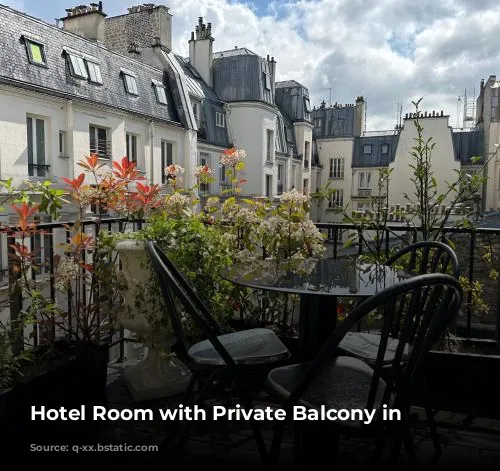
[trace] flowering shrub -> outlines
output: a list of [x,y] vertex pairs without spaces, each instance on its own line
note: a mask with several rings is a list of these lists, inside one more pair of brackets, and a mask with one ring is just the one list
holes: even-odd
[[181,175],[185,173],[185,169],[179,165],[175,164],[171,164],[164,169],[164,173],[167,179],[167,183],[175,190],[177,188],[178,182],[182,179]]

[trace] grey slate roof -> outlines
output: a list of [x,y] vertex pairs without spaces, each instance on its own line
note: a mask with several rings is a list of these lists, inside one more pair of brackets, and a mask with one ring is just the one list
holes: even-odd
[[252,55],[256,56],[256,54],[247,48],[243,47],[244,48],[236,48],[231,50],[221,51],[213,53],[213,59],[225,57],[230,57],[242,55]]
[[[332,107],[322,107],[313,109],[311,115],[311,120],[316,123],[313,132],[313,137],[317,139],[339,137],[354,137],[355,106],[334,106]],[[321,126],[316,125],[321,119]]]
[[[213,66],[213,73],[214,89],[219,98],[225,102],[246,101],[259,101],[274,105],[274,82],[268,62],[263,58],[253,53],[249,54],[235,54],[220,56],[214,55]],[[264,77],[264,73],[271,74],[270,85],[270,91],[265,88]]]
[[[228,122],[224,102],[221,101],[213,89],[207,85],[194,68],[189,64],[189,60],[177,55],[175,57],[180,65],[185,76],[189,94],[202,103],[201,110],[202,114],[198,131],[198,138],[209,143],[226,147],[230,147],[233,143],[228,131]],[[225,127],[216,126],[216,111],[225,115]]]
[[292,122],[297,121],[310,121],[311,118],[309,97],[309,93],[308,89],[297,82],[293,80],[276,83],[275,98],[276,104],[282,113],[288,117]]
[[453,144],[455,160],[459,161],[464,165],[471,165],[471,157],[481,157],[480,163],[484,163],[484,132],[481,130],[475,130],[473,131],[465,131],[453,132]]
[[[70,99],[99,104],[160,120],[181,124],[162,70],[151,67],[126,56],[113,52],[98,44],[24,14],[0,5],[0,82]],[[83,55],[97,60],[100,65],[103,84],[99,85],[75,78],[71,76],[63,48],[69,48]],[[31,64],[28,60],[25,44],[21,39],[23,35],[41,42],[44,46],[47,63],[47,68]],[[119,69],[131,70],[136,77],[139,96],[127,95]],[[157,101],[152,83],[153,79],[167,85],[166,90],[168,105],[160,105]]]
[[[364,136],[355,138],[352,168],[361,167],[385,167],[395,160],[395,155],[399,139],[399,134],[391,134],[393,135],[373,136]],[[366,154],[364,153],[365,145],[371,145],[371,154]],[[387,154],[382,154],[382,147],[385,143],[389,146]]]

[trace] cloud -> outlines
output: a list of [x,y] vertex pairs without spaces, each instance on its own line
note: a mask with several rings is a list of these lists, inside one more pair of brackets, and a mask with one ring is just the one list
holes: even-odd
[[[479,82],[493,73],[492,65],[500,63],[500,51],[497,40],[500,33],[500,4],[493,0],[422,0],[410,3],[398,0],[273,0],[266,8],[254,6],[261,2],[226,0],[164,0],[173,15],[173,48],[182,55],[188,55],[188,41],[200,15],[212,25],[215,51],[246,47],[263,56],[272,55],[277,62],[277,80],[294,79],[309,88],[312,103],[318,105],[323,99],[328,102],[331,88],[333,102],[352,104],[357,96],[364,95],[368,102],[367,125],[368,130],[392,128],[396,122],[397,103],[403,103],[403,113],[412,110],[411,100],[423,97],[423,108],[430,110],[442,110],[451,116],[450,125],[457,125],[457,100],[466,90],[469,97],[478,94]],[[106,0],[105,11],[111,15],[124,13],[123,0]]]

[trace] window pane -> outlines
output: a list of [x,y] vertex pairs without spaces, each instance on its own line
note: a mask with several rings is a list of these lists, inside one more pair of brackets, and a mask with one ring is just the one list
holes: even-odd
[[87,61],[87,64],[91,81],[97,83],[102,83],[102,78],[99,64]]
[[[45,165],[45,138],[44,121],[40,119],[36,119],[36,147],[37,159],[36,163],[39,165]],[[39,169],[39,175],[42,176],[44,175],[44,169]],[[42,175],[40,175],[40,170],[42,170]]]
[[137,95],[138,93],[135,77],[130,76],[125,74],[125,77],[126,91],[131,94]]
[[156,90],[158,102],[161,104],[167,104],[167,103],[166,93],[164,87],[160,86],[155,86]]
[[44,64],[45,62],[43,56],[42,46],[40,44],[32,43],[30,42],[29,44],[31,56],[32,61],[38,64]]
[[29,176],[33,176],[33,169],[31,166],[33,163],[33,121],[31,117],[27,117],[27,132],[28,154],[28,164]]

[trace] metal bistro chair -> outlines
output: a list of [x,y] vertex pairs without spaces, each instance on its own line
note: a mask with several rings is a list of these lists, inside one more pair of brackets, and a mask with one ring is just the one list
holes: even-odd
[[[282,403],[289,417],[295,404],[319,411],[322,405],[329,409],[359,409],[376,410],[375,419],[368,425],[361,420],[316,422],[307,423],[303,426],[325,427],[317,437],[328,440],[328,449],[335,452],[338,447],[338,440],[341,435],[372,437],[378,440],[374,458],[380,459],[385,442],[386,432],[391,432],[394,438],[391,454],[391,459],[396,460],[403,442],[410,462],[414,467],[417,463],[409,425],[409,413],[413,391],[422,379],[426,358],[431,347],[444,331],[461,305],[463,293],[460,285],[456,279],[446,274],[424,274],[407,279],[374,295],[355,307],[331,335],[315,359],[311,362],[276,368],[269,373],[266,385],[268,392]],[[360,359],[350,356],[339,356],[338,348],[345,335],[360,321],[370,313],[383,311],[383,324],[375,362],[372,367]],[[386,364],[386,353],[390,334],[395,322],[404,312],[391,365]],[[270,453],[271,463],[278,460],[285,423],[279,421],[275,426],[275,432]],[[383,420],[384,405],[401,412],[401,420],[391,421]],[[412,336],[414,341],[405,361],[402,361],[406,346]],[[309,462],[318,456],[314,454],[305,458]]]
[[[457,255],[450,246],[438,241],[421,241],[402,248],[385,262],[385,266],[397,266],[401,263],[406,273],[414,276],[429,273],[447,273],[457,279],[460,275],[460,269]],[[349,332],[338,347],[347,354],[363,360],[372,366],[375,362],[380,340],[380,334],[371,332]],[[385,363],[390,364],[394,357],[396,343],[395,339],[389,338],[386,352]],[[404,362],[408,355],[408,346],[403,355]],[[413,340],[409,338],[410,346]]]
[[[235,386],[243,408],[253,409],[249,389],[253,386],[252,379],[260,380],[261,390],[267,373],[273,368],[289,360],[290,354],[286,347],[272,331],[267,329],[253,329],[222,335],[219,327],[204,304],[181,273],[154,241],[147,241],[147,249],[160,284],[162,293],[178,343],[177,355],[193,373],[183,399],[183,405],[201,405],[216,381],[227,379],[231,380]],[[207,339],[190,346],[187,341],[182,327],[181,311],[189,315]],[[251,421],[252,429],[263,463],[267,460],[267,451],[257,422]],[[187,421],[178,436],[178,443],[173,454],[174,459],[189,437],[191,421]],[[196,398],[192,398],[196,385],[200,385],[199,392]],[[164,445],[168,442],[167,436]]]

